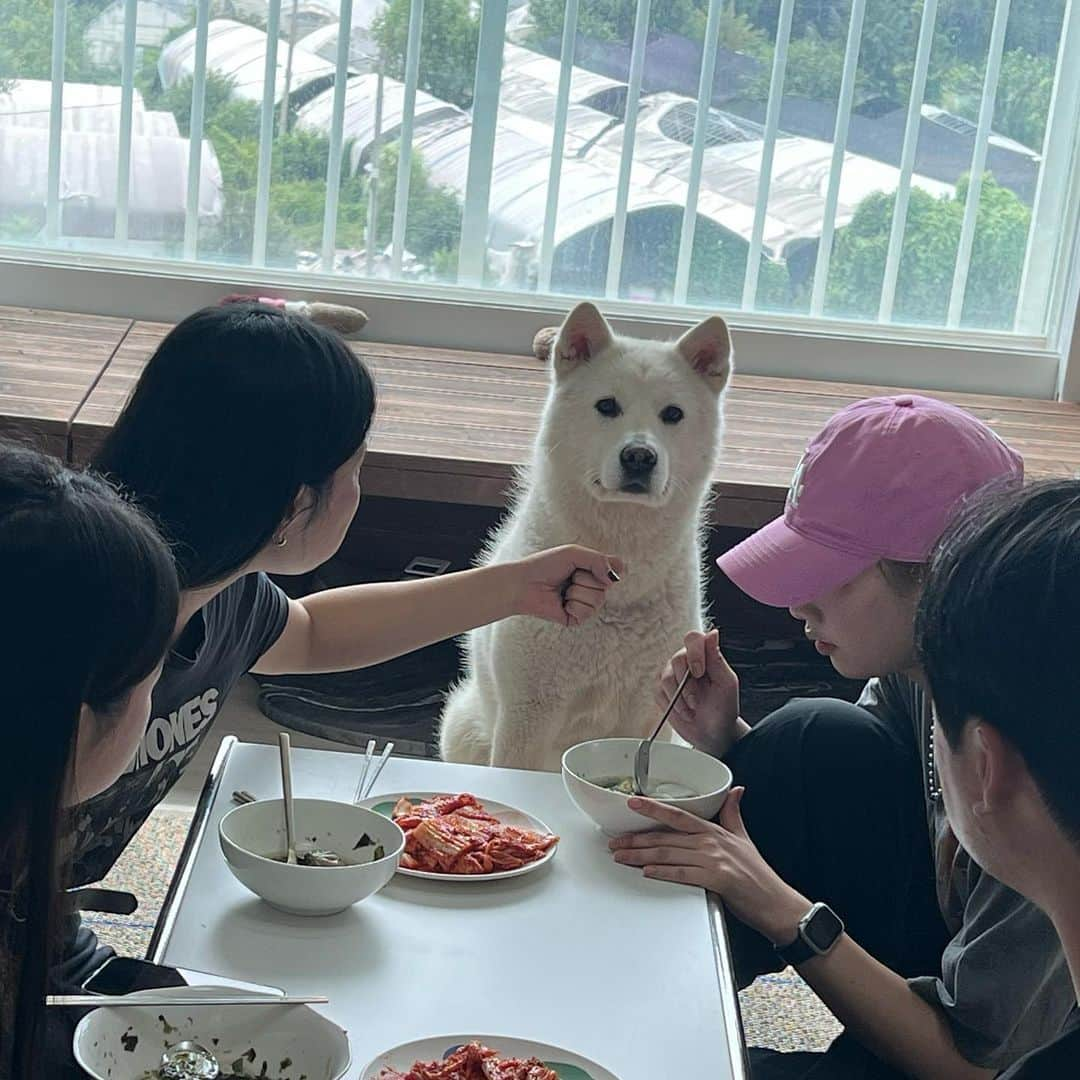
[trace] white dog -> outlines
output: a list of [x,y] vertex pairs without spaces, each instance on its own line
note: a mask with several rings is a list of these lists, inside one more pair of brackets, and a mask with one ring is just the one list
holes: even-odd
[[520,474],[512,512],[496,531],[480,561],[484,564],[514,559],[566,543],[582,544],[626,559],[624,579],[609,589],[604,605],[590,622],[570,630],[521,616],[473,631],[468,637],[466,674],[450,693],[440,724],[441,755],[445,760],[555,771],[566,748],[588,738],[643,735],[656,724],[655,681],[689,629],[702,629],[704,616],[700,534],[721,432],[721,395],[730,378],[732,353],[727,326],[720,317],[710,317],[673,343],[615,337],[598,309],[582,302],[569,315],[551,345],[552,380],[530,466]]

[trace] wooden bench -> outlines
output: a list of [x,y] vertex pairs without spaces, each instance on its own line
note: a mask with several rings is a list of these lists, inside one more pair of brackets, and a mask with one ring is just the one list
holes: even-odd
[[0,435],[26,440],[63,458],[69,454],[67,439],[78,412],[113,357],[117,347],[133,320],[36,310],[0,307]]
[[[547,387],[548,370],[533,357],[385,345],[361,339],[354,347],[375,368],[381,402],[364,476],[364,490],[371,495],[485,507],[501,507],[513,468],[526,462]],[[88,461],[120,411],[149,356],[170,327],[166,324],[0,307],[0,434],[28,435],[76,463]],[[714,525],[754,528],[781,512],[791,474],[807,442],[831,414],[853,400],[902,388],[737,375],[727,398],[724,446],[715,474]],[[1070,475],[1080,470],[1080,405],[1024,399],[951,393],[938,395],[977,414],[1025,456],[1029,477]]]

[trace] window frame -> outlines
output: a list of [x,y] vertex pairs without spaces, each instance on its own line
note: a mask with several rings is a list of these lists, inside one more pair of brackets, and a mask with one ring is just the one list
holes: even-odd
[[[375,289],[366,280],[346,281],[337,276],[206,263],[185,263],[60,251],[44,251],[0,246],[0,302],[11,306],[48,308],[171,323],[229,293],[244,292],[341,303],[362,308],[370,317],[363,338],[392,344],[511,354],[527,353],[536,330],[558,323],[577,298],[508,293],[457,286],[435,286],[380,281]],[[1080,236],[1074,238],[1065,288],[1059,291],[1068,317],[1055,319],[1060,329],[1043,337],[899,325],[888,325],[722,310],[735,334],[735,368],[744,374],[918,389],[1080,401]],[[671,337],[705,316],[700,308],[656,307],[603,299],[596,301],[620,332],[649,337]]]
[[[816,315],[721,309],[736,333],[736,368],[746,374],[1080,402],[1080,145],[1074,129],[1080,101],[1080,66],[1068,62],[1080,44],[1080,8],[1066,7],[1029,240],[1019,300],[1017,323],[1029,328],[1041,320],[1037,334],[842,320]],[[394,344],[507,353],[527,352],[536,329],[558,322],[575,301],[573,296],[495,291],[467,283],[453,286],[344,277],[254,265],[158,260],[57,246],[49,249],[0,245],[0,303],[26,307],[47,307],[170,323],[232,291],[334,301],[363,307],[371,318],[365,337]],[[596,301],[623,333],[668,337],[703,317],[703,309],[600,299]],[[63,79],[63,27],[54,36],[54,85]],[[52,156],[59,157],[59,101],[54,101]],[[503,26],[506,0],[487,9],[487,17]],[[273,82],[268,50],[266,84]],[[264,106],[261,127],[266,130],[269,111]],[[1045,295],[1045,312],[1034,309]]]

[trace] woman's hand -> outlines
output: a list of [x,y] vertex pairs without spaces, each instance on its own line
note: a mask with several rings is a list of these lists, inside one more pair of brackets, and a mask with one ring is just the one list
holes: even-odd
[[739,687],[738,677],[720,652],[718,629],[707,632],[691,631],[685,636],[683,648],[673,656],[661,674],[656,695],[658,707],[666,709],[688,667],[692,675],[669,718],[673,729],[693,746],[716,757],[722,757],[749,728],[740,718]]
[[621,559],[575,545],[569,545],[538,553],[511,564],[515,573],[516,587],[515,611],[519,614],[534,616],[569,627],[578,626],[588,621],[603,604],[607,590],[618,582],[625,567]]
[[775,944],[788,945],[796,939],[800,919],[808,912],[812,904],[775,874],[751,840],[741,816],[740,804],[744,788],[736,787],[728,794],[717,825],[658,801],[638,797],[630,798],[629,807],[667,827],[663,830],[631,834],[612,839],[609,844],[616,862],[642,868],[646,877],[702,887],[718,894],[730,911],[745,924],[760,932]]

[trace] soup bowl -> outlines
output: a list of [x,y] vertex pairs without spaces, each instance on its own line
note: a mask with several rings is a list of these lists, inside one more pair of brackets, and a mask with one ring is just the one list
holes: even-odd
[[[578,809],[610,836],[658,828],[658,822],[629,809],[629,794],[611,789],[608,784],[633,777],[635,757],[641,740],[633,738],[610,738],[583,742],[568,749],[562,757],[562,776],[567,793]],[[651,748],[649,773],[650,791],[656,784],[663,793],[665,785],[694,792],[693,796],[677,797],[659,793],[649,796],[707,820],[714,818],[719,811],[732,784],[732,772],[722,761],[687,746],[668,742],[655,742]]]
[[371,810],[348,803],[299,797],[294,803],[298,853],[318,848],[339,854],[346,865],[326,867],[284,863],[287,848],[282,799],[266,800],[239,806],[223,816],[219,825],[219,843],[231,872],[244,886],[275,908],[293,914],[313,916],[335,914],[381,890],[395,874],[405,845],[404,833],[392,820]]

